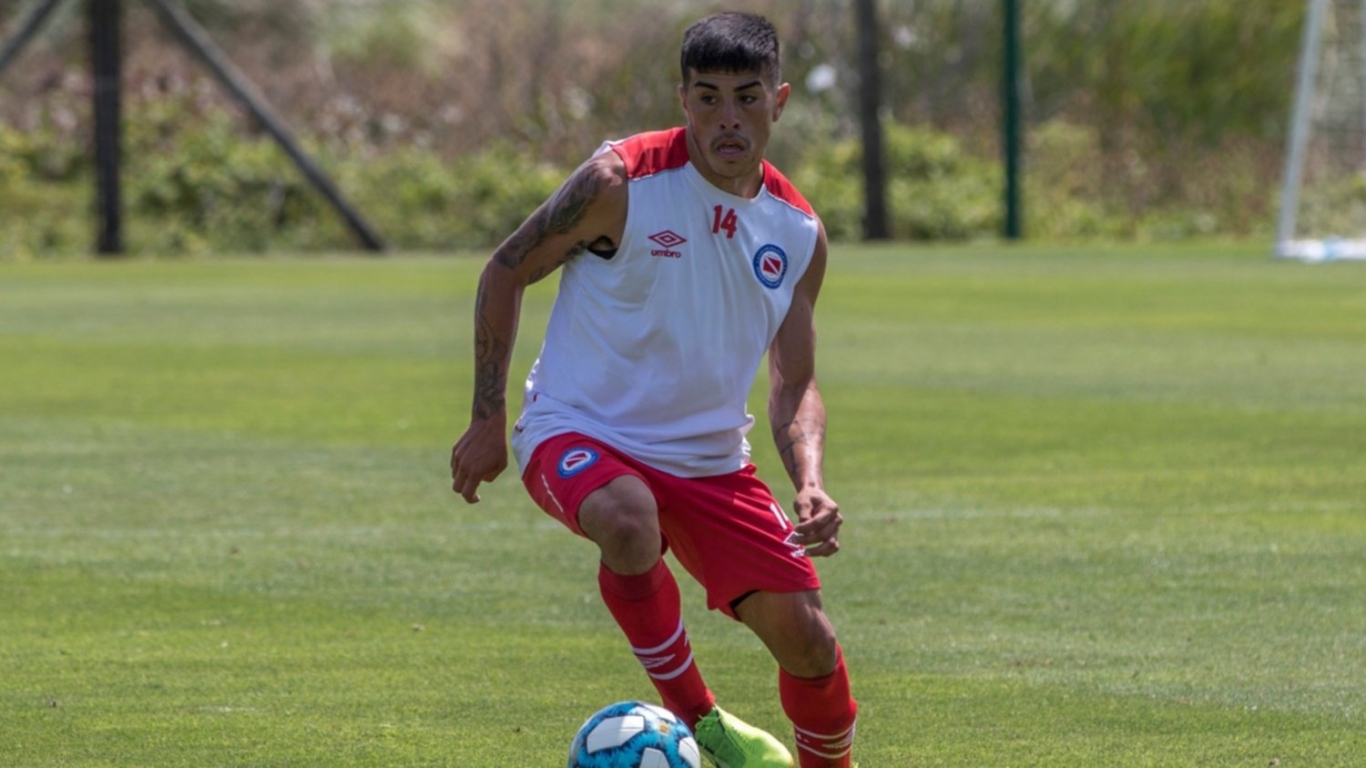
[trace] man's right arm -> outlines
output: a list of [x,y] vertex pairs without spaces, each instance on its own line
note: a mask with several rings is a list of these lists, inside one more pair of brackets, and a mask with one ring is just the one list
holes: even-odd
[[475,305],[475,354],[474,391],[469,428],[452,449],[451,464],[453,490],[470,503],[478,502],[477,485],[495,479],[507,465],[506,424],[506,390],[524,288],[590,248],[614,248],[621,240],[627,206],[624,166],[617,154],[604,151],[585,163],[494,252],[481,275]]

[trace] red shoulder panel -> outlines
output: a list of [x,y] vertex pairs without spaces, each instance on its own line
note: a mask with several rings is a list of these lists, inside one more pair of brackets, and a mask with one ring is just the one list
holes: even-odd
[[683,167],[689,161],[687,148],[685,128],[679,127],[673,129],[641,133],[612,144],[612,149],[624,160],[628,179],[634,179]]
[[783,201],[810,216],[815,216],[813,209],[804,197],[789,180],[770,163],[765,159],[764,164],[764,186],[771,195],[778,199]]

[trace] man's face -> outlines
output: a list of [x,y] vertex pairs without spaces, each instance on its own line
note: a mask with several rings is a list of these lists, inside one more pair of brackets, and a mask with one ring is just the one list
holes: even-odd
[[[789,84],[774,86],[760,73],[690,73],[689,81],[679,88],[694,147],[694,162],[705,177],[722,189],[752,181],[759,168],[767,146],[773,124],[780,117],[790,92]],[[751,190],[732,190],[748,195]]]

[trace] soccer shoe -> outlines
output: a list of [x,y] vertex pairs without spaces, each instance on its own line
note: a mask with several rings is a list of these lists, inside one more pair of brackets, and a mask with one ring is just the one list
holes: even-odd
[[793,768],[793,758],[787,749],[772,735],[743,721],[715,706],[712,711],[697,722],[694,732],[695,739],[704,755],[718,768]]

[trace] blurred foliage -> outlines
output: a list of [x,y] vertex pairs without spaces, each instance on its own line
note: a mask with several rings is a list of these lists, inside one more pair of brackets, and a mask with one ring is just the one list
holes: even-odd
[[1324,178],[1317,179],[1301,188],[1301,226],[1303,231],[1340,233],[1345,237],[1366,237],[1366,176],[1355,169],[1343,168],[1340,173]]
[[265,251],[277,237],[287,245],[315,227],[322,213],[318,199],[272,144],[259,140],[245,140],[232,117],[219,111],[187,119],[184,100],[167,99],[152,103],[130,127],[125,139],[131,161],[126,188],[128,210],[134,220],[145,218],[158,222],[155,239],[147,245],[158,251],[193,251],[211,246],[250,251]]
[[[505,0],[497,4],[465,0],[184,0],[238,66],[254,79],[339,185],[390,242],[403,248],[449,249],[488,246],[506,236],[601,140],[679,123],[676,44],[685,25],[716,7],[710,0]],[[1043,239],[1159,239],[1199,236],[1264,236],[1270,229],[1304,4],[1282,0],[1032,0],[1024,4],[1028,103],[1027,233]],[[143,4],[128,3],[125,30],[126,195],[130,249],[149,252],[348,248],[353,242],[333,212],[197,63],[174,44]],[[991,237],[1000,223],[999,113],[1000,0],[922,0],[881,5],[891,207],[896,237],[920,239]],[[0,255],[87,249],[90,239],[89,81],[79,3],[66,3],[40,38],[0,79]],[[818,206],[833,237],[858,237],[862,209],[854,103],[857,96],[852,10],[840,0],[739,0],[730,6],[769,15],[784,37],[784,76],[796,90],[769,153]],[[0,0],[0,37],[29,3]]]
[[[916,240],[955,240],[991,236],[1000,229],[1001,172],[997,165],[968,154],[954,135],[892,124],[886,130],[886,154],[889,182],[888,197],[894,237]],[[860,172],[862,148],[857,140],[847,139],[814,148],[793,179],[821,215],[831,239],[855,239],[862,230],[863,196]]]
[[[209,248],[261,253],[274,247],[301,248],[312,244],[332,248],[346,247],[350,239],[332,212],[275,144],[261,135],[247,135],[223,112],[194,113],[191,101],[166,99],[158,102],[128,135],[130,155],[139,159],[129,187],[129,207],[133,218],[159,222],[155,237],[143,246],[164,253]],[[502,142],[447,161],[432,151],[404,144],[362,159],[339,145],[311,141],[308,150],[328,168],[356,206],[399,249],[449,249],[488,246],[502,239],[554,190],[564,172],[550,165],[529,163],[510,145]]]

